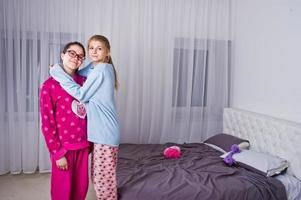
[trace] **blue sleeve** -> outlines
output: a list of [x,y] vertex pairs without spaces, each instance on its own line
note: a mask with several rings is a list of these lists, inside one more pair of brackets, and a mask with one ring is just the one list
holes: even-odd
[[71,76],[70,76],[58,65],[54,65],[50,70],[50,74],[55,80],[59,82],[62,87],[72,96],[80,101],[84,103],[89,101],[91,97],[93,97],[102,83],[103,81],[103,72],[98,70],[92,70],[82,87],[76,83],[74,81]]
[[78,71],[77,73],[82,76],[87,77],[91,69],[90,70],[90,65],[87,66],[79,70]]

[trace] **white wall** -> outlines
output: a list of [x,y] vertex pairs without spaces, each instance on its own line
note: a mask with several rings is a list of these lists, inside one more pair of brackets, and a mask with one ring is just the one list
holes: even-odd
[[232,62],[233,64],[231,90],[231,106],[243,109],[266,114],[276,117],[298,122],[301,122],[301,0],[236,0],[233,9],[234,13],[233,20],[233,53]]

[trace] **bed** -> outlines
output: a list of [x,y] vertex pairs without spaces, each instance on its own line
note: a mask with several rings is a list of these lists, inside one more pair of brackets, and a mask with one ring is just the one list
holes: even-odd
[[[172,143],[160,144],[120,144],[117,170],[118,192],[119,200],[166,200],[170,199],[177,200],[187,200],[200,199],[209,200],[262,199],[296,200],[301,199],[301,185],[299,180],[301,179],[301,156],[296,147],[300,146],[301,138],[301,128],[299,124],[294,123],[242,110],[227,107],[224,111],[223,132],[233,136],[246,139],[250,141],[250,150],[278,156],[287,159],[290,165],[286,171],[276,177],[268,177],[251,167],[246,166],[242,163],[231,167],[225,164],[220,156],[224,153],[204,143],[194,143],[176,144]],[[177,159],[165,159],[162,154],[164,148],[176,145],[181,148],[182,154],[181,158]]]

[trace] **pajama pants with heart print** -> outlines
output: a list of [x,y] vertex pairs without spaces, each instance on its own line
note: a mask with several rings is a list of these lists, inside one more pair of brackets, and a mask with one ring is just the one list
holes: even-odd
[[96,194],[98,200],[117,200],[117,186],[116,171],[117,161],[118,147],[108,145],[100,144],[94,144],[92,155],[91,170],[91,176],[94,187]]

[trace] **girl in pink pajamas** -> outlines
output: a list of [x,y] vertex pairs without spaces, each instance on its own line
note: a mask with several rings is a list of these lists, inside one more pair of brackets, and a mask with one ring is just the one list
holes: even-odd
[[[52,164],[51,185],[51,200],[85,200],[88,188],[88,157],[90,144],[87,139],[87,126],[86,111],[84,105],[66,92],[57,81],[50,77],[42,85],[40,93],[40,100],[41,126],[42,130],[50,155]],[[75,82],[82,85],[86,78],[76,74],[79,67],[82,63],[85,57],[85,51],[83,45],[78,42],[71,42],[66,45],[61,53],[62,67],[66,73],[70,75]]]

